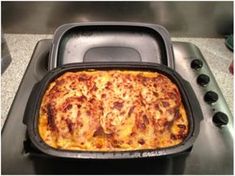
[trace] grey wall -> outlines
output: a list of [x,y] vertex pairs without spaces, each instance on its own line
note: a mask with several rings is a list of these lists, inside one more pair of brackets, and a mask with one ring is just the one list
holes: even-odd
[[58,26],[65,23],[91,21],[130,21],[152,23],[160,24],[166,27],[173,37],[221,37],[232,32],[233,30],[233,2],[218,2],[220,1],[212,2],[175,2],[157,2],[145,1],[143,2],[2,2],[2,26],[4,33],[37,33],[41,34],[46,33],[53,33]]

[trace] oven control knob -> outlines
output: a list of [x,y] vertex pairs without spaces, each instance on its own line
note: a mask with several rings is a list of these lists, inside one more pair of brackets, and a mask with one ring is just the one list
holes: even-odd
[[217,101],[218,99],[218,94],[216,92],[212,91],[209,91],[205,94],[204,99],[207,103],[211,104]]
[[200,69],[201,67],[202,69],[203,63],[202,61],[198,59],[194,59],[191,63],[191,68],[192,68],[196,70]]
[[227,125],[229,121],[227,115],[221,112],[216,112],[218,113],[214,114],[213,118],[213,122],[217,125],[215,126],[219,126],[219,127],[223,125]]
[[208,76],[204,74],[200,74],[197,79],[197,83],[202,86],[206,86],[210,81],[210,80],[209,76]]

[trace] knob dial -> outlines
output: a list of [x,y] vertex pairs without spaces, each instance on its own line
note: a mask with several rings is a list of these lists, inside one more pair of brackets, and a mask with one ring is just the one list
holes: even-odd
[[206,74],[202,74],[200,75],[199,75],[197,79],[197,83],[202,86],[206,86],[210,81],[210,80],[209,76],[205,75]]
[[203,63],[202,61],[198,59],[194,59],[191,63],[191,68],[192,68],[196,70],[200,69],[201,67],[202,69]]
[[218,113],[214,114],[213,118],[213,122],[218,126],[219,126],[219,127],[223,125],[227,125],[229,121],[227,115],[226,114],[221,112],[216,112]]
[[218,99],[218,94],[216,92],[212,91],[209,91],[205,94],[204,99],[207,103],[211,104],[217,101]]

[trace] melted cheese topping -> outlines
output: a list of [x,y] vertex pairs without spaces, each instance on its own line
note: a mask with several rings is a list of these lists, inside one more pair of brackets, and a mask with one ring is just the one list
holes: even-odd
[[43,97],[40,109],[39,118],[39,133],[44,142],[50,146],[56,148],[68,150],[112,151],[151,149],[163,148],[173,146],[179,144],[187,137],[188,131],[188,121],[178,88],[169,78],[157,72],[112,70],[108,71],[88,70],[89,71],[69,72],[65,73],[50,84]]

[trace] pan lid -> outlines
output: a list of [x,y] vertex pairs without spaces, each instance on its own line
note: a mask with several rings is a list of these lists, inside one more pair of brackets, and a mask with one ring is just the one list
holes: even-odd
[[174,61],[172,45],[168,31],[163,27],[158,25],[142,23],[124,22],[91,22],[89,23],[74,23],[62,25],[55,31],[52,48],[50,53],[49,64],[49,68],[50,70],[59,66],[70,63],[97,62],[146,62],[162,64],[172,68],[174,68]]

